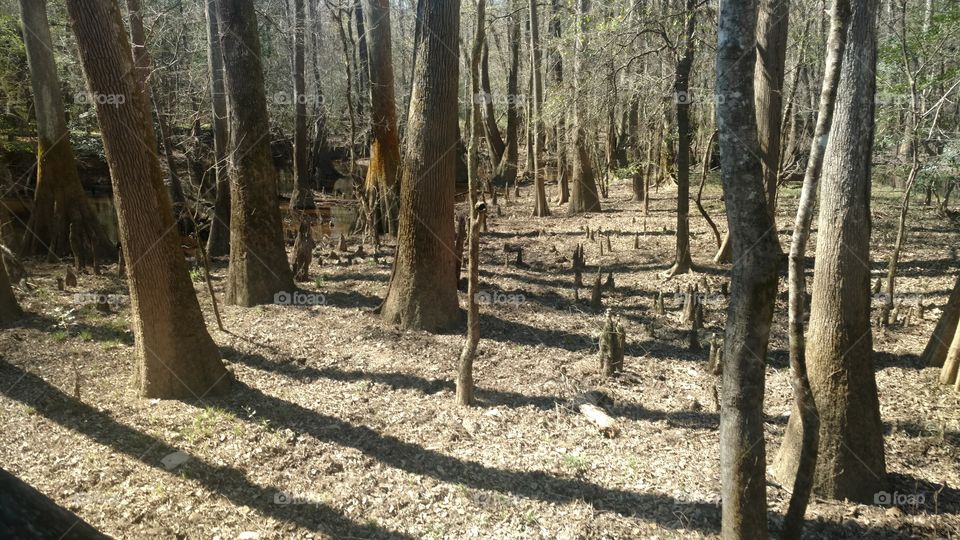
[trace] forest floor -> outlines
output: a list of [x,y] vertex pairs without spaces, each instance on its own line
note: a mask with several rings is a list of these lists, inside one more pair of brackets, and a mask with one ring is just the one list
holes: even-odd
[[[481,289],[493,300],[482,307],[481,340],[475,370],[480,404],[472,408],[455,407],[453,381],[463,336],[397,331],[371,313],[386,290],[390,259],[313,266],[316,280],[303,286],[322,295],[323,305],[300,307],[272,305],[248,309],[219,305],[228,332],[218,332],[205,284],[194,279],[212,333],[238,382],[230,395],[187,402],[137,399],[130,389],[133,351],[125,284],[114,275],[80,275],[79,286],[61,293],[55,285],[65,266],[30,265],[32,291],[17,291],[28,318],[0,333],[0,465],[110,535],[125,538],[687,538],[718,537],[720,521],[717,380],[707,369],[707,335],[723,331],[725,299],[708,296],[703,351],[691,352],[672,295],[676,286],[706,281],[714,292],[729,270],[710,263],[716,248],[713,235],[691,204],[692,251],[699,273],[663,280],[674,250],[675,200],[673,188],[654,193],[645,227],[640,203],[630,202],[627,182],[616,182],[601,214],[567,218],[555,204],[552,218],[531,218],[531,189],[523,188],[520,200],[500,201],[503,216],[492,211],[482,243]],[[919,365],[918,357],[939,315],[960,264],[947,256],[947,246],[957,246],[960,228],[919,203],[913,206],[898,286],[903,295],[923,294],[931,307],[922,321],[875,331],[875,359],[890,483],[899,507],[814,500],[808,512],[810,538],[948,538],[960,536],[960,401],[957,392],[937,384],[938,370]],[[614,273],[616,289],[604,293],[604,305],[623,314],[628,339],[625,373],[609,381],[598,378],[597,341],[602,315],[588,309],[588,289],[574,302],[569,258],[578,242],[585,242],[588,283],[597,264]],[[786,295],[782,280],[766,376],[766,456],[772,466],[791,406],[786,331]],[[873,274],[880,277],[894,237],[900,193],[885,187],[874,188]],[[600,389],[614,401],[610,411],[620,424],[621,436],[606,439],[585,417],[569,407],[570,398],[587,389]],[[767,482],[772,531],[778,530],[790,494],[769,474]],[[784,189],[779,218],[781,244],[788,247],[797,190]],[[118,294],[113,314],[98,313],[92,305],[77,306],[78,293]],[[612,253],[583,238],[585,226],[611,233]],[[716,184],[704,195],[713,216],[725,230]],[[523,246],[524,267],[504,264],[507,243]],[[668,314],[653,316],[653,300],[660,289],[666,291]],[[212,279],[221,299],[226,267],[219,260]]]

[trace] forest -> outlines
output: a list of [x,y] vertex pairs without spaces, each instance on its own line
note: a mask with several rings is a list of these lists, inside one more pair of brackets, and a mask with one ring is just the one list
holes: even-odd
[[960,4],[954,0],[0,0],[0,539],[394,539],[951,538],[960,538],[960,68]]

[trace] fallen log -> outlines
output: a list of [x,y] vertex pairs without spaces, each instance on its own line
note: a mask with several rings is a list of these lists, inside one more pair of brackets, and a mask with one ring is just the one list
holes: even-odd
[[609,402],[609,398],[599,392],[592,391],[583,393],[574,397],[573,402],[574,408],[582,414],[589,420],[598,427],[599,431],[605,436],[609,438],[617,437],[620,433],[620,428],[617,422],[600,406],[604,401]]

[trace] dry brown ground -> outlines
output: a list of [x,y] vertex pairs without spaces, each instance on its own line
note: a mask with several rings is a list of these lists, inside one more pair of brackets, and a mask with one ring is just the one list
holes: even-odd
[[[602,215],[530,219],[529,189],[518,202],[503,203],[504,217],[490,217],[491,232],[483,238],[483,290],[523,296],[523,302],[484,306],[477,376],[481,406],[467,409],[454,407],[452,379],[462,337],[396,331],[369,312],[383,293],[390,269],[373,261],[315,268],[319,281],[304,285],[325,295],[326,305],[312,307],[222,308],[229,333],[216,331],[206,288],[196,283],[212,332],[239,383],[230,397],[189,402],[139,400],[128,389],[132,350],[127,307],[103,316],[88,305],[72,312],[76,292],[124,292],[124,284],[112,277],[81,276],[78,289],[58,292],[53,278],[63,267],[32,266],[34,291],[18,293],[30,317],[0,333],[0,464],[109,534],[125,538],[632,538],[717,537],[719,524],[718,417],[713,396],[715,377],[706,372],[706,352],[689,353],[675,308],[658,320],[650,308],[656,291],[706,278],[715,290],[726,272],[706,264],[714,252],[713,238],[694,209],[692,244],[703,273],[662,282],[673,247],[673,191],[656,193],[639,251],[633,249],[634,233],[643,229],[641,213],[622,183],[616,185]],[[954,537],[960,533],[960,417],[957,394],[936,384],[936,370],[919,366],[917,357],[940,312],[933,308],[919,325],[876,332],[877,369],[891,488],[904,495],[923,494],[924,504],[895,508],[816,500],[811,506],[810,538]],[[599,315],[573,301],[568,258],[587,225],[613,233],[613,252],[600,257],[596,243],[586,243],[587,262],[615,272],[616,288],[603,302],[624,314],[628,336],[626,374],[608,383],[595,379]],[[958,263],[944,258],[945,246],[956,245],[958,227],[917,206],[899,283],[901,293],[925,293],[930,304],[943,305]],[[770,352],[766,396],[768,464],[779,446],[790,406],[785,331],[785,296],[780,297]],[[609,440],[566,405],[572,394],[596,386],[611,395],[623,435]],[[885,259],[891,243],[897,194],[876,188],[874,260]],[[774,530],[779,525],[789,494],[768,477],[768,496]],[[523,245],[527,268],[504,267],[503,242]],[[781,241],[788,244],[795,192],[784,194]],[[722,329],[723,304],[708,303],[706,333]],[[715,188],[708,193],[712,213],[720,209]],[[214,273],[219,294],[224,267]],[[878,276],[885,263],[873,263]]]

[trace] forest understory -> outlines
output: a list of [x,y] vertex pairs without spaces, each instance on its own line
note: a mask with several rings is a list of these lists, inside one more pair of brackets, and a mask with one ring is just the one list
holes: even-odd
[[[301,287],[323,296],[321,305],[239,308],[222,303],[226,260],[215,261],[212,279],[227,332],[218,331],[202,270],[194,270],[194,284],[210,330],[237,382],[227,397],[184,401],[139,400],[129,385],[134,360],[126,282],[109,266],[102,275],[82,274],[76,287],[57,290],[67,264],[29,264],[31,290],[16,290],[27,317],[0,335],[0,460],[5,468],[104,532],[119,538],[717,538],[720,528],[717,378],[707,367],[709,334],[723,331],[726,301],[718,292],[730,269],[712,264],[715,238],[699,215],[691,214],[691,248],[698,272],[664,280],[673,258],[676,201],[673,188],[653,192],[647,219],[626,181],[617,181],[600,214],[531,218],[532,188],[524,185],[520,199],[499,200],[502,216],[490,211],[488,233],[483,234],[480,288],[491,301],[481,307],[481,338],[475,370],[479,407],[454,406],[454,380],[463,336],[396,331],[375,315],[390,276],[391,246],[383,254],[339,265],[328,256],[336,243],[319,243],[324,262]],[[874,330],[874,348],[892,504],[867,505],[812,499],[808,514],[808,538],[951,538],[960,535],[960,415],[958,394],[938,384],[939,369],[921,366],[918,356],[934,328],[959,266],[948,247],[958,245],[958,228],[930,207],[915,204],[897,288],[910,302],[922,294],[929,308],[923,320]],[[589,307],[589,286],[574,300],[571,255],[581,241],[585,247],[588,286],[598,266],[614,275],[615,288],[603,291],[603,306],[623,315],[627,336],[625,372],[610,380],[599,377],[598,341],[603,315]],[[765,408],[768,470],[780,444],[793,401],[788,368],[786,290],[782,277],[767,366]],[[901,192],[875,184],[873,196],[872,280],[883,276],[895,233]],[[702,351],[691,351],[674,290],[708,283]],[[571,405],[574,397],[591,389],[605,393],[621,434],[609,439]],[[778,211],[781,245],[788,248],[798,189],[783,188]],[[767,491],[773,532],[778,531],[790,494],[768,474]],[[116,294],[110,314],[77,302],[78,294]],[[718,183],[711,183],[704,197],[709,212],[725,229]],[[654,298],[663,290],[667,315],[654,315]],[[607,233],[613,250],[600,254],[599,242]],[[523,247],[523,265],[516,265],[516,246]],[[584,228],[604,233],[590,241]],[[874,299],[874,319],[883,302]]]

